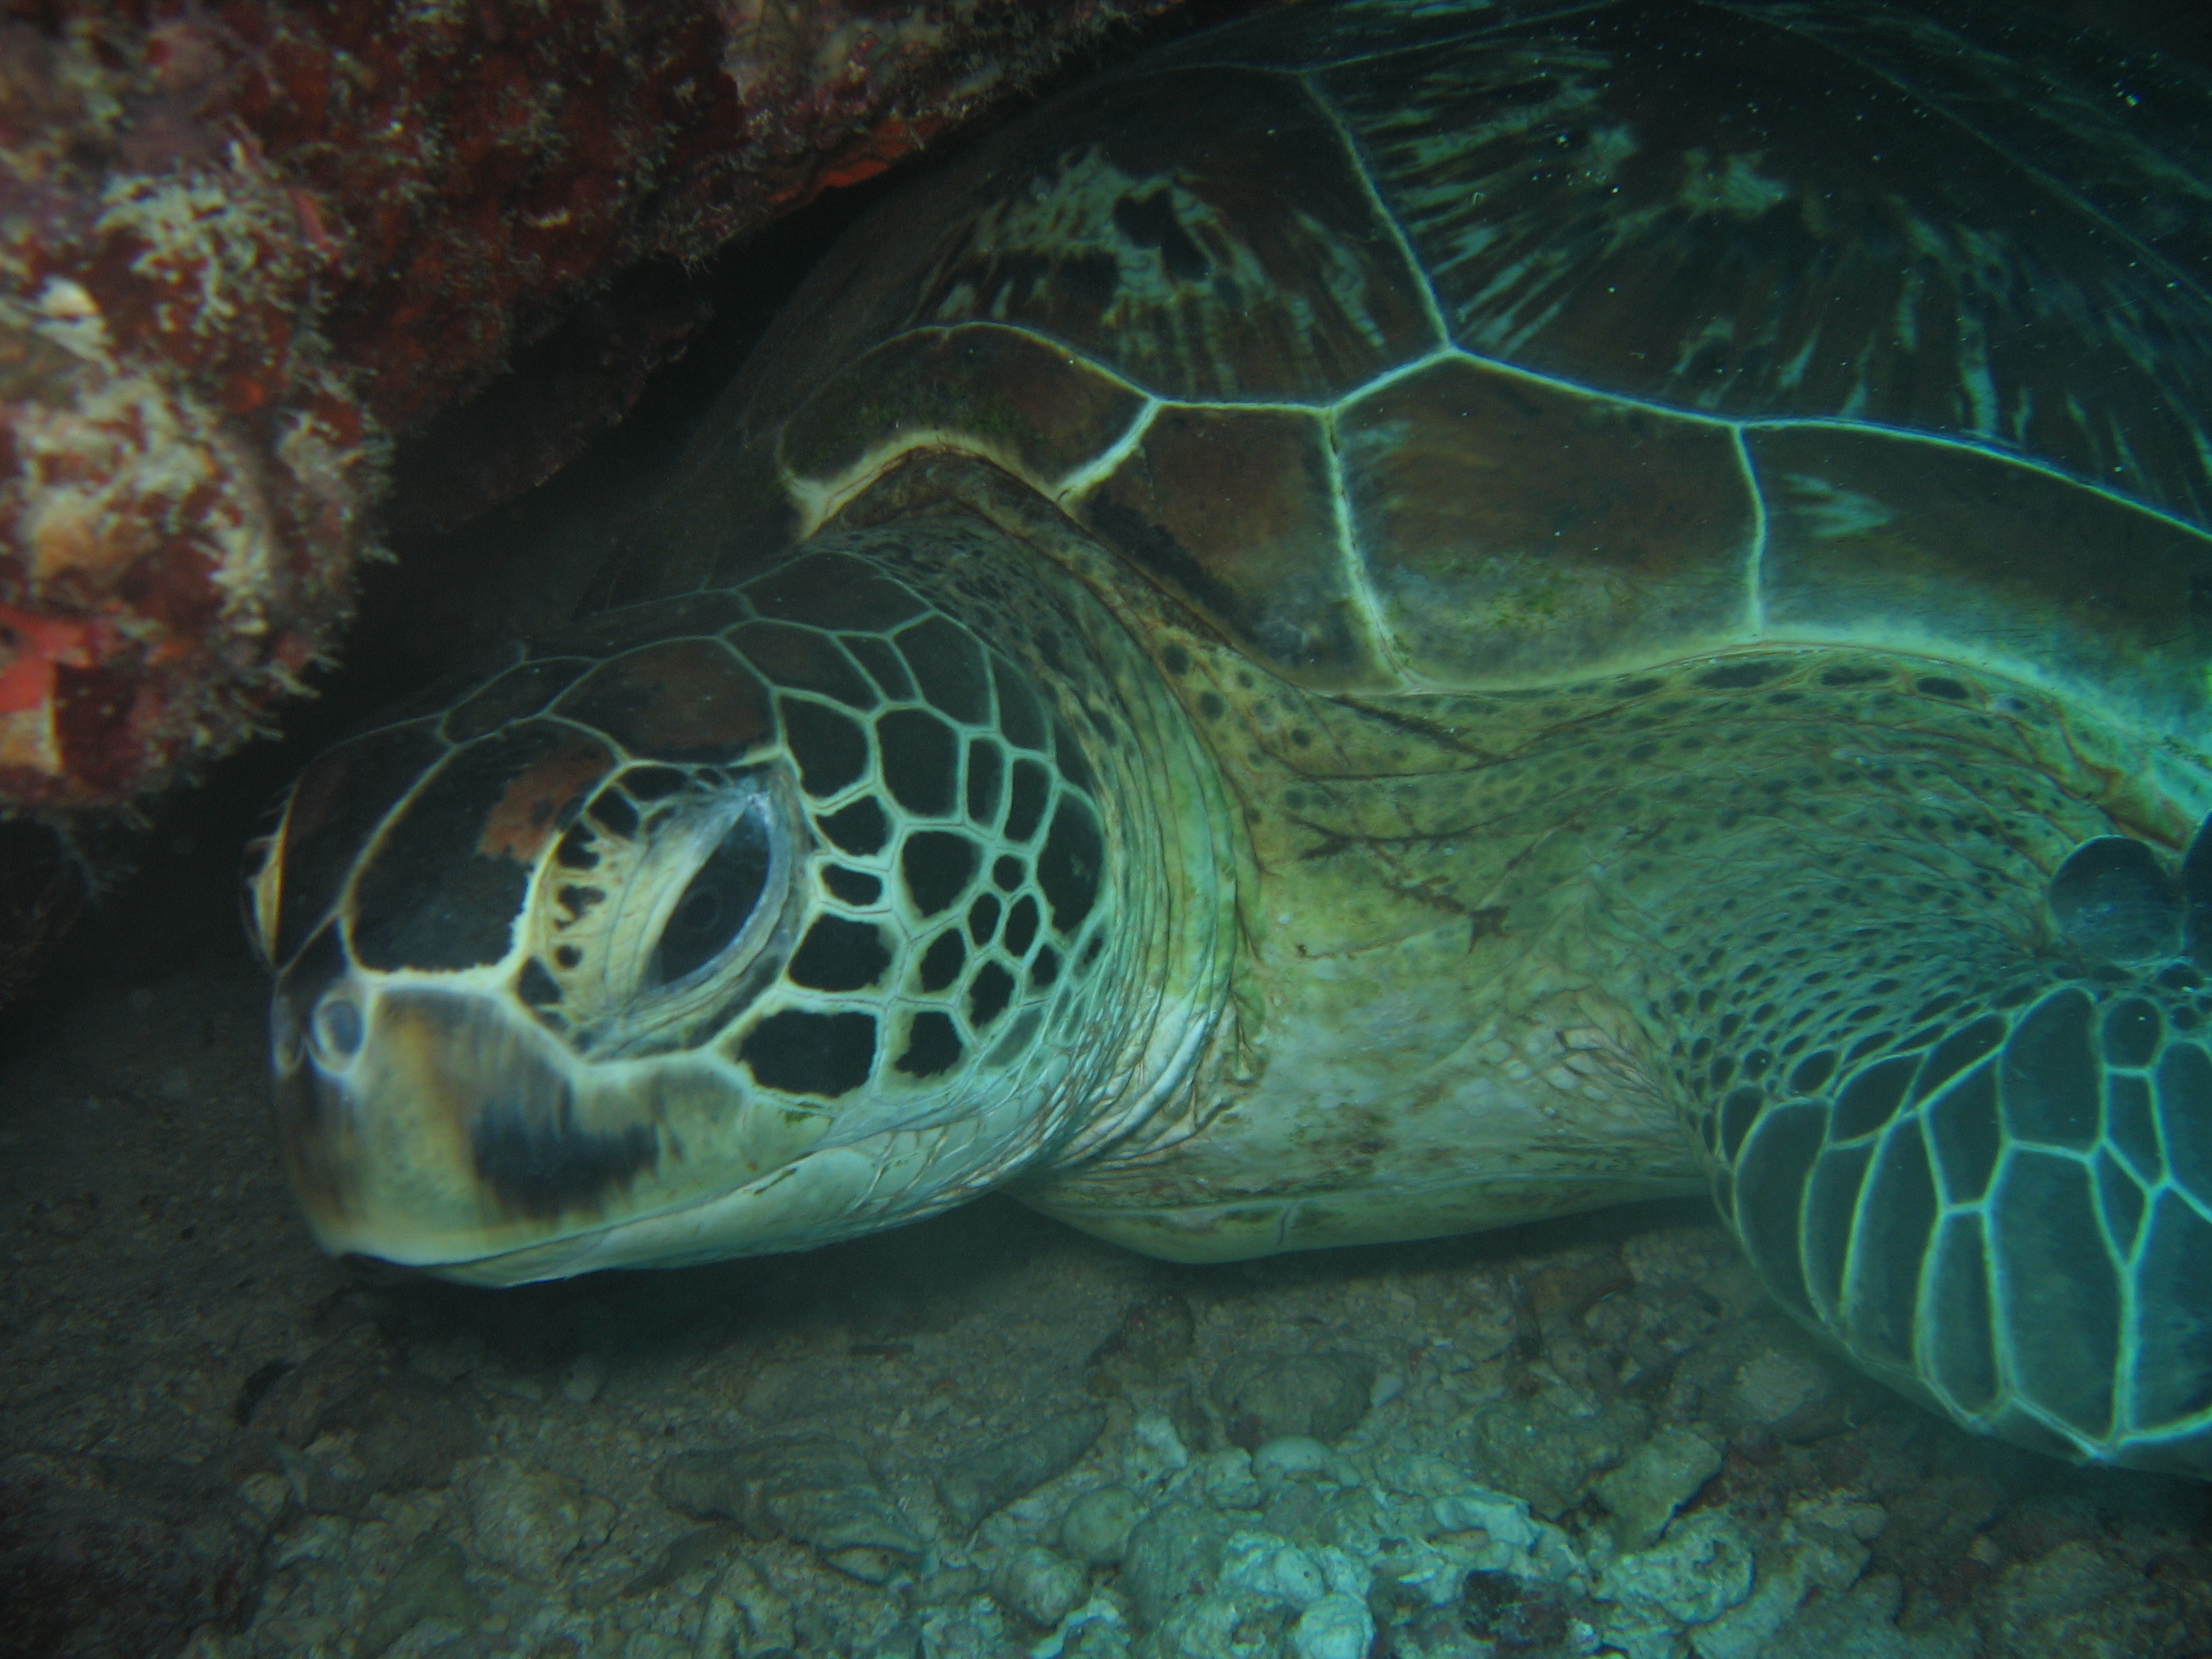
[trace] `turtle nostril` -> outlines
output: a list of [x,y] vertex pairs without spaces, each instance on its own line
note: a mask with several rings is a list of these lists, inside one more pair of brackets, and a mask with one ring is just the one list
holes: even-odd
[[361,1048],[366,1032],[359,1006],[348,995],[335,992],[325,996],[316,1009],[313,1022],[313,1038],[319,1056],[336,1065],[349,1061]]

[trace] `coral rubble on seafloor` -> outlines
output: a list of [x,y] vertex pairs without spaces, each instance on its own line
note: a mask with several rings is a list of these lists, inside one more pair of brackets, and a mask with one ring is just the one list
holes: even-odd
[[125,803],[240,740],[333,641],[373,530],[391,440],[492,378],[511,349],[610,274],[645,256],[691,258],[827,187],[856,181],[1039,70],[1114,19],[1161,10],[1173,0],[898,0],[895,3],[634,0],[622,6],[240,1],[27,0],[0,18],[0,810]]

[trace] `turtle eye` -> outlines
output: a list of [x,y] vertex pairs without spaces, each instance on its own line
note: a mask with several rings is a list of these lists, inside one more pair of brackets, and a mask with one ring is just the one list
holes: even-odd
[[343,1067],[360,1049],[366,1032],[359,1005],[341,990],[326,994],[317,1007],[311,1023],[312,1041],[319,1058],[334,1067]]
[[762,813],[750,810],[738,817],[690,881],[665,923],[653,954],[647,983],[654,987],[668,985],[689,976],[717,958],[739,934],[758,905],[768,880],[771,862],[769,832]]

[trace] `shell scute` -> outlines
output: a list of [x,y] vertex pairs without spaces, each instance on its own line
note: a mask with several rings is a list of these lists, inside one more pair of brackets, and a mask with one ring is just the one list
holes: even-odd
[[1080,503],[1080,516],[1124,552],[1292,682],[1322,690],[1386,686],[1394,677],[1377,655],[1341,544],[1325,432],[1320,416],[1297,410],[1170,407],[1159,411],[1137,447]]
[[[2212,188],[2186,88],[2118,112],[2066,66],[2035,60],[2014,29],[1836,3],[1742,8],[1616,0],[1567,9],[1510,4],[1344,5],[1259,16],[1190,41],[1004,130],[850,236],[757,358],[674,544],[729,544],[726,479],[769,465],[810,531],[867,489],[905,448],[943,447],[992,460],[1054,501],[1270,671],[1313,690],[1525,688],[1778,638],[1802,643],[1838,618],[1849,641],[1964,654],[2064,612],[2063,667],[2014,660],[2005,670],[2152,710],[2168,727],[2201,717],[2212,638],[2140,625],[2143,617],[2191,617],[2185,526],[2212,518],[2212,312],[2190,263],[2212,222]],[[2073,515],[2107,515],[2113,497],[2155,509],[2112,524],[2105,567],[2149,549],[2123,601],[2076,606],[2087,565],[2068,567],[2048,526],[2002,581],[1935,593],[1998,539],[1986,533],[1875,546],[1932,603],[1883,617],[1820,505],[1792,481],[1820,470],[1750,464],[1848,425],[1964,518],[1987,477],[1996,497],[2073,489]],[[1762,589],[1761,504],[1777,511],[1774,582]]]
[[1732,434],[1720,426],[1601,399],[1466,359],[1444,359],[1352,404],[1338,416],[1353,538],[1391,643],[1409,669],[1422,678],[1471,687],[1528,686],[1725,644],[1744,628],[1759,525],[1757,507]]
[[[2194,518],[2212,511],[2212,448],[2194,411],[2212,371],[2212,338],[2197,284],[2147,274],[2141,252],[2079,188],[2081,149],[2052,136],[2062,123],[2009,124],[2021,149],[1972,140],[2000,59],[1943,29],[1875,70],[1816,37],[1821,15],[1632,1],[1528,19],[1420,52],[1374,57],[1322,76],[1361,141],[1380,191],[1433,282],[1455,343],[1464,349],[1626,396],[1736,417],[1832,416],[2006,444]],[[2168,165],[2154,190],[2212,212],[2212,190]],[[2142,134],[2112,131],[2113,151],[2146,157]]]
[[2212,538],[2056,474],[1973,450],[1865,428],[1810,425],[1751,429],[1745,436],[1766,505],[1765,610],[1770,628],[1781,636],[1857,637],[1936,650],[1968,641],[1984,653],[2033,657],[2003,665],[2063,684],[2094,689],[2173,732],[2202,732],[2209,714],[2203,665],[2212,656]]
[[1145,403],[1141,394],[1062,348],[1018,330],[991,325],[919,331],[884,343],[837,374],[811,396],[785,428],[780,439],[783,465],[795,480],[835,482],[883,451],[950,435],[1048,491],[1106,449],[1127,429]]
[[[1329,401],[1440,343],[1425,290],[1333,119],[1289,76],[1231,68],[1204,68],[1119,78],[1073,96],[1046,122],[1014,129],[903,209],[896,237],[856,237],[870,258],[896,269],[850,269],[827,285],[823,308],[778,344],[770,380],[802,375],[808,362],[842,359],[846,341],[866,345],[916,327],[994,321],[1013,323],[1061,343],[1156,396],[1193,401]],[[886,262],[886,246],[946,223],[912,260]]]

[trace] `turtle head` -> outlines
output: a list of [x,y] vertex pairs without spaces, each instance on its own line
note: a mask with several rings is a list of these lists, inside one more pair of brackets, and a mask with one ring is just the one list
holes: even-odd
[[295,785],[247,884],[252,926],[276,975],[271,1024],[278,1126],[290,1176],[322,1244],[490,1283],[800,1248],[928,1212],[1002,1179],[1053,1139],[1115,971],[1106,836],[1090,763],[1032,674],[867,561],[814,552],[740,588],[632,607],[524,648],[323,755]]

